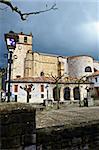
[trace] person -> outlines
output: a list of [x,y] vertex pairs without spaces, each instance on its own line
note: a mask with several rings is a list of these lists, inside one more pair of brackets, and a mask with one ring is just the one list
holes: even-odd
[[86,98],[84,98],[84,106],[88,107],[88,99]]

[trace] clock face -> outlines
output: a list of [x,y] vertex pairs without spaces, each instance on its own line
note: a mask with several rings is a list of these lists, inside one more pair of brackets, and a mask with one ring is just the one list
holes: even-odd
[[18,48],[20,51],[22,48],[22,46],[19,45]]

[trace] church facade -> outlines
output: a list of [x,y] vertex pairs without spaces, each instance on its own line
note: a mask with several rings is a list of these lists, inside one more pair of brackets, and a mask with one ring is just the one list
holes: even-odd
[[[27,35],[23,33],[18,33],[17,40],[16,48],[13,53],[13,60],[11,76],[12,81],[11,86],[12,96],[17,100],[15,101],[23,102],[27,102],[27,94],[26,89],[29,89],[29,97],[28,101],[32,103],[41,103],[46,99],[51,99],[55,102],[55,95],[56,79],[59,79],[58,82],[60,89],[59,93],[60,101],[83,101],[89,94],[91,98],[91,96],[93,87],[93,83],[90,81],[86,80],[86,77],[89,76],[99,69],[99,62],[95,61],[91,56],[84,55],[74,56],[61,56],[48,54],[44,53],[40,53],[36,51],[32,50],[32,42],[33,38],[32,34],[28,35]],[[33,86],[30,88],[31,84]]]

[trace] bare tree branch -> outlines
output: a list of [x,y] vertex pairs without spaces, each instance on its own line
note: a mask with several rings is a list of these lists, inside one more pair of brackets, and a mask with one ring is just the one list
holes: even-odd
[[6,0],[0,0],[0,3],[2,3],[6,5],[10,8],[11,8],[12,11],[18,13],[23,21],[27,19],[27,17],[31,15],[35,15],[46,12],[51,10],[55,10],[59,8],[56,8],[56,4],[54,4],[49,8],[48,9],[46,4],[46,9],[44,10],[32,12],[26,13],[22,13],[20,9],[19,11],[19,8],[17,6],[13,6],[11,2],[12,1]]

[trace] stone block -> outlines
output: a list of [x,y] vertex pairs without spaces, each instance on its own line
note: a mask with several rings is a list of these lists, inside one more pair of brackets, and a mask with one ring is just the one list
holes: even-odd
[[[10,103],[12,104],[8,104],[0,105],[1,106],[0,109],[0,149],[3,150],[22,150],[23,148],[23,146],[27,146],[36,145],[36,132],[35,113],[35,109],[30,108],[30,106],[29,105],[19,104],[13,103],[15,104]],[[22,135],[24,135],[24,142],[22,136]]]

